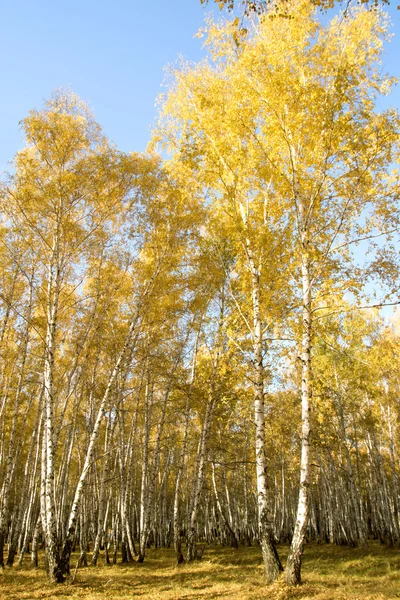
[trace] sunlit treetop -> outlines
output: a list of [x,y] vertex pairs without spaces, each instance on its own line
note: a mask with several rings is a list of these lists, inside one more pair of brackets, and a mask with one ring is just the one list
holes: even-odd
[[[220,11],[225,9],[231,12],[236,8],[242,9],[245,15],[249,15],[252,13],[261,14],[272,8],[279,14],[288,15],[290,11],[291,0],[214,0],[214,3],[218,4]],[[312,4],[323,10],[331,8],[336,4],[342,5],[346,9],[351,5],[361,4],[368,5],[372,8],[380,5],[378,4],[389,5],[391,0],[312,0]],[[200,0],[200,4],[209,4],[210,0]]]

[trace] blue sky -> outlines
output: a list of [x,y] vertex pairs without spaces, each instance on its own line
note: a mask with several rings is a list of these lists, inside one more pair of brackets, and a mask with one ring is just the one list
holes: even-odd
[[[2,0],[0,11],[0,44],[2,92],[0,96],[0,171],[7,169],[7,164],[24,142],[18,124],[32,108],[39,108],[55,88],[68,86],[89,104],[105,133],[124,151],[143,151],[147,145],[151,125],[156,116],[155,99],[162,90],[163,68],[181,54],[197,62],[203,55],[201,41],[193,36],[203,23],[205,11],[198,0],[113,0],[71,0],[63,3],[47,0]],[[389,9],[394,26],[392,31],[399,31],[399,39],[394,38],[386,52],[385,69],[400,77],[400,12],[395,9],[397,2]],[[400,91],[398,88],[389,102],[400,107]]]

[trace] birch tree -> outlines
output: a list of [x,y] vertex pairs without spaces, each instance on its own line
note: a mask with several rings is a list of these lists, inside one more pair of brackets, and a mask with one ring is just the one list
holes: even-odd
[[121,216],[137,172],[137,160],[120,155],[110,148],[87,110],[75,96],[60,94],[50,100],[42,112],[34,111],[23,123],[29,146],[16,157],[16,175],[12,177],[4,192],[10,207],[14,208],[13,218],[21,229],[26,230],[36,249],[38,265],[38,275],[43,277],[38,293],[43,317],[42,341],[43,345],[43,402],[44,418],[42,448],[42,496],[41,519],[46,541],[46,550],[49,578],[55,581],[63,580],[63,574],[60,569],[59,536],[57,529],[55,500],[56,422],[57,401],[54,384],[55,363],[61,344],[59,335],[61,311],[66,310],[74,289],[80,285],[79,272],[106,240],[116,214]]
[[[163,105],[160,127],[156,135],[172,153],[173,157],[206,188],[214,205],[222,205],[225,217],[234,218],[248,266],[253,310],[252,325],[238,306],[252,335],[255,373],[255,401],[260,521],[271,532],[265,481],[264,394],[262,351],[265,328],[260,311],[260,274],[268,256],[274,258],[285,280],[291,285],[285,289],[281,284],[279,303],[269,297],[270,314],[276,314],[279,304],[289,308],[294,294],[292,313],[298,315],[300,344],[302,434],[299,501],[295,528],[286,571],[286,580],[293,584],[300,582],[301,559],[308,524],[309,506],[312,378],[311,380],[313,314],[323,302],[328,289],[347,290],[357,294],[362,284],[360,270],[354,267],[352,249],[356,243],[379,236],[387,240],[398,227],[396,180],[389,172],[398,137],[398,115],[393,109],[379,114],[374,109],[377,92],[387,93],[392,82],[373,67],[379,59],[385,28],[384,17],[361,9],[350,19],[335,18],[325,29],[317,20],[311,4],[299,2],[292,18],[287,20],[263,18],[253,30],[237,29],[239,23],[209,24],[206,43],[215,66],[205,63],[194,67],[183,64],[173,72],[175,79]],[[271,533],[265,533],[264,555],[267,581],[277,578],[280,565],[275,553]],[[263,245],[254,246],[254,235],[264,233]],[[256,221],[257,210],[264,215],[264,221]],[[272,276],[267,284],[273,290]]]

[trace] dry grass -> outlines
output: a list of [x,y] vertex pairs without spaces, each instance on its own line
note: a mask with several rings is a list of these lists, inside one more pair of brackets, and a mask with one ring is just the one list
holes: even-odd
[[[280,581],[271,586],[264,586],[260,548],[242,548],[238,550],[216,547],[206,548],[202,561],[178,567],[174,565],[174,555],[172,550],[149,550],[143,565],[136,564],[80,568],[75,583],[67,582],[58,586],[49,585],[43,569],[19,568],[6,569],[0,577],[0,599],[15,600],[32,600],[40,598],[50,600],[77,599],[90,600],[110,599],[115,600],[125,599],[202,600],[238,599],[242,600],[271,599],[277,600],[294,599],[343,600],[347,599],[374,600],[400,598],[400,550],[384,548],[376,543],[372,543],[369,551],[332,546],[311,544],[306,548],[303,570],[304,585],[296,588],[289,588]],[[285,560],[288,548],[280,547],[280,554]]]

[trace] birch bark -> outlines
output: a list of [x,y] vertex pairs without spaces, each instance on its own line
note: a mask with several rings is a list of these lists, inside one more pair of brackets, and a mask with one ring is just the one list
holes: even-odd
[[261,314],[261,304],[260,271],[256,263],[251,242],[248,236],[248,208],[241,202],[239,206],[245,234],[244,247],[251,277],[251,289],[253,316],[253,326],[252,335],[253,339],[254,401],[255,437],[256,470],[258,525],[258,531],[262,552],[264,568],[267,584],[276,580],[283,568],[276,549],[268,490],[265,431],[265,415],[264,392],[265,374],[263,360],[263,330]]
[[259,537],[261,545],[266,579],[268,583],[272,583],[283,569],[277,551],[272,526],[272,522],[268,491],[265,431],[264,379],[263,350],[263,338],[260,305],[260,289],[259,274],[248,242],[247,249],[251,271],[252,280],[253,322],[254,329],[253,356],[255,373],[254,382],[254,401],[256,468]]
[[308,523],[309,513],[310,461],[311,439],[310,412],[311,390],[311,342],[312,320],[312,300],[311,295],[309,222],[310,214],[310,208],[307,209],[297,181],[297,166],[295,150],[292,146],[293,181],[294,193],[297,209],[298,228],[300,236],[301,258],[302,306],[301,376],[301,410],[302,418],[301,441],[300,484],[295,528],[285,571],[285,579],[288,584],[294,585],[301,583],[301,564]]
[[54,436],[54,374],[56,335],[61,281],[61,266],[60,247],[62,202],[60,200],[56,208],[56,220],[51,257],[48,268],[46,330],[44,357],[43,390],[44,406],[44,423],[43,440],[44,452],[42,464],[44,471],[42,478],[43,485],[42,504],[42,513],[44,517],[42,524],[46,542],[46,566],[49,579],[53,582],[63,582],[63,576],[59,569],[60,555],[59,541],[57,527],[55,501],[55,459]]

